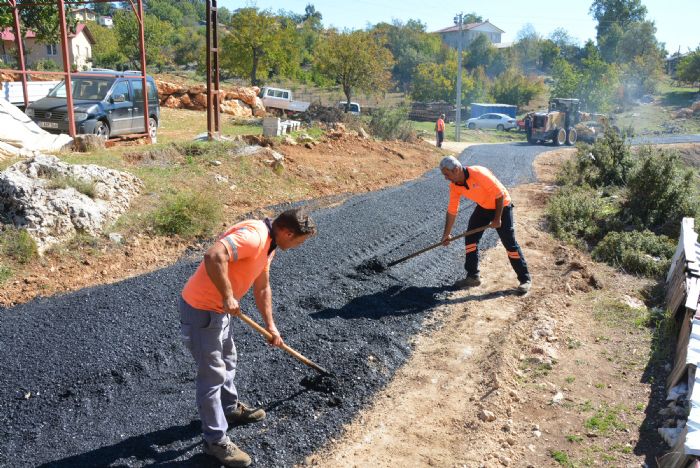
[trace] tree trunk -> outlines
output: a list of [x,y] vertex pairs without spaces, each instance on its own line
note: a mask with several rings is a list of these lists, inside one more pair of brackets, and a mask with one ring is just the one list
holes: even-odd
[[251,77],[251,84],[254,86],[258,85],[257,80],[257,70],[259,57],[258,56],[258,51],[254,47],[253,52],[252,66]]
[[349,110],[351,100],[351,96],[352,90],[349,86],[344,86],[343,88],[345,96],[346,96],[346,103],[344,108],[344,112],[347,113]]

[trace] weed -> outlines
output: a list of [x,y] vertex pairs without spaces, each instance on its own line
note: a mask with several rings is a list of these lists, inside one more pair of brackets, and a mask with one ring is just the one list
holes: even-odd
[[624,423],[620,420],[619,415],[622,411],[620,407],[610,407],[604,404],[604,405],[600,407],[592,417],[586,420],[584,424],[587,429],[599,433],[603,435],[607,434],[613,430],[621,430],[625,429]]
[[592,411],[594,409],[591,401],[590,400],[586,400],[581,406],[581,411],[584,412]]
[[21,264],[26,264],[38,257],[38,253],[37,246],[34,240],[25,229],[20,229],[10,228],[0,232],[0,249],[4,255],[9,257]]
[[8,267],[4,265],[0,264],[0,285],[4,284],[12,275],[12,270]]
[[650,231],[617,232],[609,232],[593,250],[592,255],[594,259],[605,262],[613,266],[619,267],[630,273],[637,273],[647,276],[657,276],[667,271],[675,249],[675,243],[665,236],[658,236]]
[[647,406],[643,403],[639,403],[635,405],[635,409],[638,411],[644,411],[644,410],[646,407]]
[[395,109],[379,108],[374,111],[369,125],[370,133],[374,136],[381,139],[388,140],[398,139],[404,141],[414,141],[416,138],[416,132],[407,117],[408,113],[406,108],[399,107]]
[[51,190],[60,189],[65,189],[71,187],[83,194],[93,199],[96,197],[95,182],[91,180],[85,180],[72,176],[54,175],[47,180],[46,188]]
[[567,348],[570,349],[576,349],[580,348],[582,344],[579,340],[568,337],[567,338],[566,340],[567,344]]
[[566,452],[558,450],[550,450],[550,456],[560,465],[566,467],[574,467],[574,465]]
[[614,218],[619,209],[618,202],[611,198],[606,199],[601,197],[595,190],[584,187],[567,186],[557,193],[550,201],[547,207],[547,217],[550,229],[555,236],[565,241],[580,244],[579,239],[594,243],[603,237],[606,232],[614,226],[609,226],[609,220]]
[[567,435],[566,438],[568,442],[573,443],[580,443],[583,441],[583,437],[578,435]]
[[594,386],[599,389],[605,388],[605,384],[601,383],[596,383]]
[[574,376],[567,376],[565,379],[566,382],[570,384],[572,383],[576,380]]
[[152,216],[152,224],[157,233],[165,235],[179,235],[185,237],[196,237],[210,234],[214,227],[220,224],[222,214],[220,205],[214,197],[208,194],[193,192],[183,192],[171,196],[165,197],[160,207],[156,209]]

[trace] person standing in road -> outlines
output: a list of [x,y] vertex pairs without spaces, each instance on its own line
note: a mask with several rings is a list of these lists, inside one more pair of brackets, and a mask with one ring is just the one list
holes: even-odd
[[262,421],[266,415],[262,408],[250,408],[240,402],[234,382],[237,360],[237,354],[233,336],[232,317],[241,314],[239,302],[252,286],[254,297],[267,329],[273,335],[270,344],[278,347],[282,346],[283,341],[273,319],[271,287],[269,281],[269,268],[278,247],[283,250],[298,247],[316,233],[316,226],[304,209],[290,209],[271,220],[247,220],[232,226],[206,252],[203,260],[182,290],[179,306],[182,337],[197,366],[196,385],[196,401],[202,425],[205,453],[210,454],[228,467],[245,467],[251,464],[251,458],[227,437],[228,423],[248,423]]
[[442,142],[444,141],[445,121],[444,123],[445,114],[441,114],[437,121],[435,126],[436,136],[436,146],[440,149],[442,146]]
[[[518,293],[527,294],[531,287],[531,279],[526,262],[520,247],[515,238],[513,215],[513,204],[507,190],[488,168],[477,166],[464,167],[455,157],[449,156],[441,160],[440,169],[446,180],[450,181],[450,193],[442,241],[445,246],[449,245],[449,238],[458,212],[461,196],[476,202],[476,206],[468,222],[468,231],[486,225],[496,230],[507,252],[510,263],[517,276],[519,282]],[[470,287],[480,285],[478,244],[484,232],[482,231],[465,237],[466,250],[465,265],[467,277],[457,283],[461,286]]]

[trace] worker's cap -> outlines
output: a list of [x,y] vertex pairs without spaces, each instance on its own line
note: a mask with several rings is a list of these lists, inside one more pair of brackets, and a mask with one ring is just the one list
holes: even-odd
[[445,114],[441,114],[440,116],[441,118],[445,118]]

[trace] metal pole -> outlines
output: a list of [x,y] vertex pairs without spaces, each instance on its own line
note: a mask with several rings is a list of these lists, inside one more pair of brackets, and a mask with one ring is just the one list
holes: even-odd
[[214,107],[213,111],[214,123],[214,129],[217,139],[220,135],[220,105],[221,101],[220,88],[219,63],[219,56],[218,49],[219,45],[218,36],[218,5],[217,0],[212,0],[212,13],[211,17],[212,29],[212,69],[214,92]]
[[71,71],[69,59],[69,52],[67,31],[64,0],[57,0],[60,26],[61,40],[61,48],[63,56],[63,63],[65,74],[65,84],[67,104],[68,125],[69,129],[69,135],[74,138],[76,135],[76,131],[74,113],[72,91],[72,84]]
[[458,21],[459,30],[458,43],[458,64],[457,73],[456,96],[456,111],[455,134],[455,141],[460,142],[461,116],[462,101],[461,97],[462,77],[462,35],[463,13],[460,13],[455,17]]
[[213,140],[212,123],[212,84],[211,61],[211,52],[212,48],[211,39],[211,0],[207,0],[206,5],[206,66],[207,88],[207,133],[209,142]]
[[18,61],[22,72],[21,76],[25,108],[25,111],[28,105],[28,100],[27,77],[26,73],[23,43],[18,10],[16,1],[11,1],[10,3],[13,9],[14,26],[16,43],[18,54]]
[[[151,136],[149,125],[150,119],[150,112],[148,100],[148,87],[146,76],[146,52],[144,26],[143,4],[142,0],[137,0],[138,11],[137,18],[139,22],[140,57],[142,80],[143,109],[144,127],[147,134],[147,139],[149,143],[153,143]],[[138,107],[138,102],[135,102],[135,106]]]

